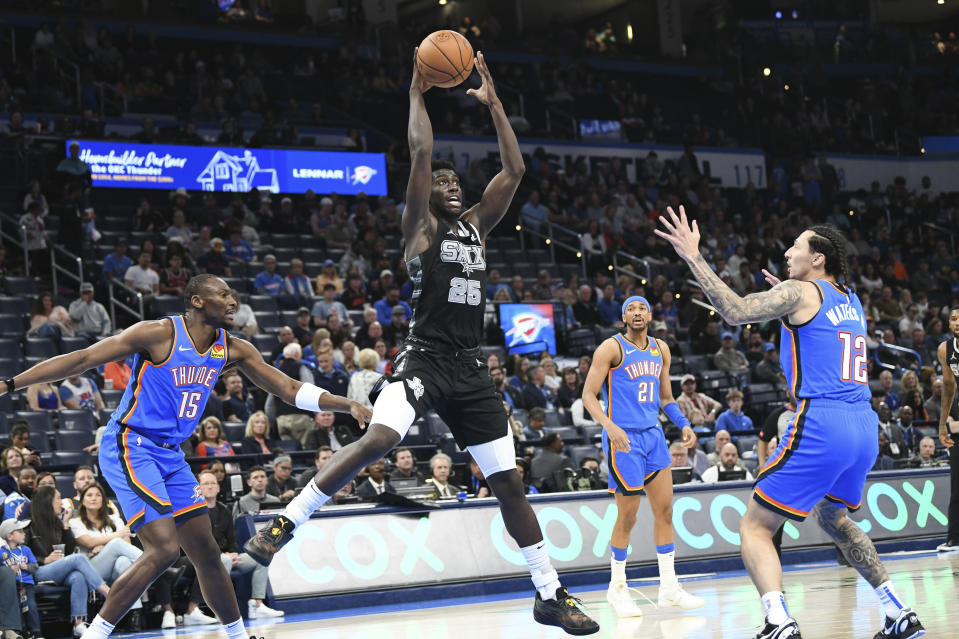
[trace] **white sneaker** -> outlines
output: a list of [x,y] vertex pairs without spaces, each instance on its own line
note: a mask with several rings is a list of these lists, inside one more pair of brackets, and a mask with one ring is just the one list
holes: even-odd
[[264,618],[270,618],[281,617],[285,615],[285,612],[269,608],[265,603],[257,605],[255,600],[251,599],[248,602],[248,615],[249,619]]
[[215,618],[203,614],[199,607],[196,607],[193,611],[188,613],[183,616],[183,623],[188,626],[193,625],[207,625],[220,623]]
[[73,636],[77,638],[81,637],[85,633],[88,628],[88,626],[85,622],[81,622],[74,626],[73,631]]
[[643,613],[639,607],[632,599],[629,593],[630,589],[625,582],[610,582],[607,592],[607,600],[619,617],[641,617]]
[[176,617],[174,613],[169,610],[165,610],[162,617],[161,625],[161,629],[168,629],[176,627]]
[[950,552],[959,550],[959,542],[951,540],[937,546],[937,552]]
[[691,610],[704,606],[704,600],[690,594],[683,589],[682,586],[678,585],[671,587],[659,587],[658,605],[661,607],[678,607],[684,610]]

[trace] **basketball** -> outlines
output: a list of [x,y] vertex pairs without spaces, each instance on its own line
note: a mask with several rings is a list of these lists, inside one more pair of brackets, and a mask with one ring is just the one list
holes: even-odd
[[472,47],[464,36],[453,30],[440,30],[432,33],[421,42],[418,49],[416,62],[418,71],[430,84],[444,88],[449,88],[459,85],[471,74],[474,64],[474,56]]

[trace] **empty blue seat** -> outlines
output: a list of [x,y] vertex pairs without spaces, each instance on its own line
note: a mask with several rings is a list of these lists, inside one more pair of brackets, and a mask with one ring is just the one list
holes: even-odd
[[51,463],[57,465],[71,466],[88,465],[92,465],[93,459],[90,455],[84,452],[62,451],[55,451],[50,453]]
[[90,341],[85,337],[63,337],[60,341],[60,346],[61,352],[65,354],[71,352],[84,349],[90,345]]
[[61,430],[52,434],[56,445],[57,452],[82,452],[84,448],[93,444],[95,439],[93,430]]
[[19,359],[23,357],[23,352],[19,340],[12,338],[0,338],[0,359]]
[[22,315],[0,314],[0,334],[7,336],[20,337],[25,333],[25,323]]
[[293,452],[302,450],[301,442],[298,440],[289,440],[281,439],[276,442],[277,446],[285,451],[289,452]]
[[40,434],[53,429],[52,419],[49,413],[42,411],[32,411],[26,410],[24,411],[16,411],[14,414],[14,420],[24,420],[28,422],[31,432]]
[[22,296],[35,297],[37,294],[37,287],[36,280],[32,277],[15,277],[7,276],[4,280],[4,287],[7,294],[11,296]]
[[96,430],[98,426],[93,413],[87,410],[81,409],[77,410],[65,409],[59,412],[59,428],[62,430],[86,430],[92,432]]
[[29,313],[30,309],[30,302],[26,297],[0,296],[0,307],[6,314],[25,315]]

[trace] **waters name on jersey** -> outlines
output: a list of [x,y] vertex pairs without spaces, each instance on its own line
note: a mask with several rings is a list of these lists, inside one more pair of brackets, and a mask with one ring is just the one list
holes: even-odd
[[865,325],[857,309],[849,304],[843,303],[834,306],[826,311],[825,314],[834,326],[844,321],[854,321],[864,326]]

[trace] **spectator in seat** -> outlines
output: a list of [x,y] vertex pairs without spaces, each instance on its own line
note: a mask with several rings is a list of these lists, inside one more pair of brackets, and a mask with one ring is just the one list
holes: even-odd
[[880,470],[893,470],[895,467],[895,461],[892,457],[889,440],[885,432],[880,428],[878,432],[879,451],[875,462],[871,470],[875,471]]
[[137,259],[137,263],[129,268],[124,275],[124,281],[127,286],[143,294],[146,301],[159,293],[159,275],[151,266],[151,261],[152,257],[150,253],[142,250]]
[[507,383],[505,373],[503,368],[499,366],[494,366],[489,369],[490,375],[496,389],[503,397],[508,406],[513,409],[525,409],[526,406],[521,389],[514,385]]
[[393,310],[396,306],[402,308],[404,312],[404,321],[408,322],[412,316],[412,311],[409,305],[400,299],[399,294],[399,287],[392,285],[385,289],[385,295],[373,305],[377,312],[377,320],[384,326],[390,324],[393,320]]
[[593,289],[589,284],[584,284],[579,287],[577,295],[577,300],[572,306],[572,310],[576,321],[585,326],[599,326],[603,325],[603,318],[597,306],[593,301]]
[[948,465],[943,459],[937,459],[935,456],[935,450],[936,446],[935,441],[930,437],[924,437],[919,441],[917,454],[910,460],[910,466],[917,467],[933,467],[937,466]]
[[249,263],[255,261],[255,253],[251,244],[242,237],[242,232],[241,228],[234,226],[229,235],[229,240],[224,243],[226,257],[231,262],[242,263]]
[[88,377],[72,376],[62,382],[59,388],[59,395],[65,408],[73,410],[81,409],[90,411],[96,416],[105,407],[99,390],[95,382]]
[[380,459],[367,466],[368,478],[361,484],[356,489],[355,493],[358,497],[366,499],[388,492],[395,492],[386,475],[386,460]]
[[[693,462],[689,457],[686,449],[681,442],[677,441],[670,444],[669,449],[671,459],[670,468],[681,468],[686,467],[693,468],[693,473],[690,481],[702,482],[701,473],[695,469]],[[707,460],[706,468],[710,467]]]
[[697,352],[703,354],[711,354],[716,352],[721,349],[723,344],[720,339],[718,322],[714,320],[706,321],[703,331],[698,340],[697,345]]
[[722,341],[720,349],[713,356],[713,363],[716,368],[723,371],[743,371],[748,370],[749,366],[748,361],[744,353],[737,349],[733,335],[727,331],[722,334]]
[[24,457],[16,447],[11,446],[4,449],[0,455],[0,491],[7,495],[18,491],[17,477],[25,464]]
[[[240,553],[236,537],[234,519],[229,509],[217,499],[219,492],[219,484],[215,475],[208,471],[201,471],[197,477],[201,493],[207,504],[214,537],[219,548],[224,568],[233,575],[252,573],[251,598],[248,602],[248,615],[249,619],[279,617],[284,615],[283,611],[274,610],[266,606],[264,602],[268,580],[268,568],[259,564],[246,553]],[[191,593],[191,601],[200,597],[198,582],[194,581],[196,593]],[[166,612],[163,619],[166,621]]]
[[222,277],[232,277],[232,272],[227,258],[225,255],[225,245],[222,239],[218,237],[214,237],[209,242],[209,250],[201,254],[196,260],[196,264],[201,273],[208,273]]
[[611,283],[607,283],[603,288],[603,294],[597,303],[598,309],[602,318],[602,325],[607,326],[612,326],[622,321],[621,303],[617,301],[615,293],[615,286]]
[[394,452],[394,469],[389,475],[390,480],[405,479],[415,479],[417,485],[422,485],[425,479],[416,466],[412,451],[408,448],[397,448]]
[[39,466],[42,464],[39,453],[34,447],[30,446],[30,436],[31,436],[29,423],[25,420],[17,420],[12,427],[10,433],[10,437],[11,447],[17,450],[23,457],[25,464],[32,466]]
[[[931,396],[925,401],[924,406],[928,419],[938,423],[941,417],[942,409],[943,380],[941,376],[934,376],[930,384]],[[954,401],[952,407],[950,408],[948,420],[951,422],[959,421],[959,403]]]
[[292,458],[287,455],[281,455],[274,458],[273,463],[273,476],[267,481],[266,492],[279,498],[281,502],[285,503],[290,501],[296,493],[297,484],[295,479],[292,476]]
[[18,476],[18,492],[27,500],[31,499],[37,486],[37,482],[38,474],[34,467],[26,464],[21,470]]
[[[409,334],[409,324],[405,310],[401,305],[397,305],[392,308],[392,315],[391,322],[385,325],[383,329],[383,338],[390,348],[401,346]],[[400,303],[405,304],[405,302]]]
[[528,421],[528,425],[523,429],[523,434],[527,440],[540,440],[546,435],[545,426],[545,410],[540,407],[529,408]]
[[332,349],[320,350],[316,355],[318,364],[315,374],[315,384],[331,393],[343,396],[347,395],[349,383],[349,378],[341,371],[335,368]]
[[882,370],[879,375],[880,389],[883,395],[882,401],[888,406],[890,410],[894,412],[900,408],[900,401],[898,395],[893,390],[894,379],[891,371],[887,370]]
[[277,362],[282,356],[282,352],[286,345],[292,343],[296,342],[296,335],[292,328],[288,326],[282,326],[277,334],[279,342],[272,350],[270,356],[270,361]]
[[263,411],[256,411],[250,415],[247,421],[243,439],[241,443],[240,454],[261,454],[270,455],[274,449],[278,447],[278,441],[270,437],[270,429],[267,414]]
[[254,290],[256,294],[263,295],[269,295],[278,297],[284,293],[284,279],[276,272],[277,262],[276,257],[272,254],[268,254],[264,256],[263,263],[264,270],[257,274],[254,280]]
[[308,450],[321,448],[325,446],[330,447],[332,451],[336,451],[356,440],[359,436],[347,424],[335,424],[335,414],[330,411],[318,411],[314,416],[314,428],[307,433],[304,448]]
[[168,252],[167,261],[167,267],[162,270],[160,274],[160,283],[159,288],[161,293],[167,295],[182,296],[185,290],[186,284],[193,275],[191,271],[183,265],[183,256],[176,252]]
[[[86,465],[81,465],[75,469],[73,479],[73,487],[75,492],[75,496],[71,498],[62,500],[63,509],[68,512],[69,517],[77,516],[81,503],[80,496],[84,489],[92,484],[96,483],[96,478],[93,472],[93,467]],[[117,506],[111,500],[107,499],[107,506],[111,513],[118,516],[121,514]]]
[[291,296],[295,301],[295,306],[304,306],[308,304],[313,296],[313,292],[312,285],[309,279],[303,272],[303,261],[297,258],[291,260],[287,275],[284,279],[284,290],[286,295]]
[[722,413],[717,420],[716,424],[716,428],[728,431],[748,431],[754,428],[751,418],[742,413],[743,401],[743,395],[741,391],[734,389],[727,393],[726,398],[728,410]]
[[248,339],[260,332],[254,312],[249,304],[243,303],[240,299],[239,295],[236,291],[232,291],[233,296],[237,303],[237,308],[234,314],[233,323],[233,328],[241,330]]
[[[50,581],[70,589],[70,614],[72,619],[74,636],[79,637],[86,631],[88,592],[95,590],[105,597],[109,592],[109,587],[84,554],[76,553],[77,545],[62,507],[59,493],[55,488],[39,487],[31,504],[31,523],[27,530],[26,543],[31,549],[39,565],[34,577],[37,582]],[[63,544],[62,550],[53,546]]]
[[450,457],[444,453],[440,452],[431,457],[429,464],[431,473],[431,477],[426,479],[425,483],[434,487],[436,491],[436,497],[441,498],[454,498],[462,488],[449,482],[449,478],[452,467],[452,461]]
[[94,300],[94,287],[92,283],[84,282],[80,287],[80,297],[70,303],[68,311],[75,334],[89,339],[91,343],[99,337],[104,337],[110,335],[112,331],[110,317],[105,307],[100,303]]
[[363,285],[363,277],[358,273],[354,272],[347,275],[347,287],[340,295],[340,302],[349,310],[362,310],[366,304],[370,301]]
[[915,415],[911,406],[905,405],[900,408],[898,419],[898,425],[899,429],[902,434],[907,446],[911,450],[918,450],[918,446],[920,438],[919,434],[914,425]]
[[561,381],[557,391],[557,406],[567,410],[571,407],[574,401],[582,395],[582,387],[576,369],[572,367],[566,367],[562,372]]
[[118,239],[115,244],[113,252],[105,257],[101,272],[101,281],[106,287],[112,279],[117,279],[122,281],[127,271],[132,265],[132,261],[130,257],[126,255],[128,246],[126,240],[122,239]]
[[709,461],[711,465],[719,464],[719,452],[725,444],[731,442],[731,437],[728,431],[721,429],[716,431],[714,439],[715,446],[714,447],[714,452],[707,455]]
[[545,433],[542,439],[542,448],[533,458],[531,462],[531,471],[532,483],[542,492],[551,492],[557,488],[552,485],[552,475],[555,471],[572,466],[570,458],[563,453],[564,443],[562,437],[556,432]]
[[523,387],[523,399],[525,404],[528,408],[539,407],[546,409],[554,408],[556,404],[556,393],[545,386],[545,371],[539,366],[535,366],[529,369],[528,377],[530,381]]
[[[105,582],[110,585],[142,555],[143,551],[130,543],[131,535],[129,528],[125,525],[117,513],[111,511],[107,503],[103,489],[99,484],[94,483],[85,487],[79,496],[80,506],[75,516],[69,520],[69,528],[75,539],[79,552],[89,559],[90,563]],[[131,613],[142,608],[141,600],[137,599],[126,619],[130,630],[138,631],[142,622],[140,613]]]
[[[319,470],[323,467],[333,454],[332,448],[326,445],[317,447],[314,460],[314,465],[302,473],[298,476],[297,486],[301,488],[306,486],[313,478]],[[332,419],[329,420],[332,424]]]
[[[279,401],[274,401],[278,431],[281,439],[304,442],[306,433],[312,428],[312,412],[307,411]],[[292,379],[297,379],[304,383],[313,383],[314,379],[313,369],[302,362],[303,352],[299,344],[295,342],[284,346],[283,355],[277,368]]]
[[52,384],[45,382],[45,383],[33,385],[27,388],[27,401],[31,411],[43,411],[55,413],[64,408],[60,398],[58,390]]
[[222,398],[224,414],[229,422],[245,422],[255,410],[253,398],[246,389],[238,372],[232,370],[225,376],[224,385],[226,392]]
[[316,291],[325,291],[328,284],[332,284],[334,288],[334,294],[338,295],[343,291],[344,285],[343,279],[339,275],[336,268],[336,263],[330,259],[326,259],[323,263],[323,269],[316,279]]
[[379,356],[374,349],[366,348],[358,352],[357,359],[360,369],[349,378],[346,396],[350,399],[372,409],[369,397],[369,393],[381,376],[375,369],[379,361]]
[[223,432],[222,425],[218,419],[214,417],[208,417],[200,422],[196,433],[199,441],[195,448],[195,455],[199,457],[220,457],[233,456],[235,453],[231,445],[225,438]]
[[695,375],[687,374],[683,375],[680,382],[682,393],[677,399],[677,403],[685,416],[689,419],[693,410],[698,410],[702,413],[704,425],[713,426],[722,408],[722,404],[716,400],[704,394],[697,392]]
[[234,519],[243,514],[258,514],[263,507],[272,507],[277,508],[281,506],[280,499],[266,492],[266,487],[268,482],[267,471],[261,466],[253,466],[248,471],[247,478],[248,492],[241,496],[234,506],[233,513]]
[[[0,596],[5,599],[0,605],[3,609],[8,605],[16,605],[15,618],[6,619],[15,616],[4,610],[0,619],[0,635],[6,639],[22,637],[18,632],[8,633],[5,630],[15,626],[18,630],[22,627],[26,628],[28,637],[41,637],[41,625],[35,597],[35,582],[34,575],[38,568],[38,562],[29,546],[25,545],[26,533],[24,529],[32,522],[7,519],[0,526],[0,570]],[[10,592],[6,592],[3,587],[6,583],[1,579],[11,579]]]
[[906,440],[899,426],[893,418],[892,411],[887,403],[881,402],[878,407],[877,412],[879,420],[879,430],[884,433],[889,443],[890,456],[896,459],[904,459],[910,456],[910,452]]
[[785,376],[779,361],[778,351],[774,343],[770,342],[766,342],[763,346],[763,360],[757,364],[754,377],[755,381],[775,384],[780,383],[785,383]]
[[313,323],[318,327],[325,327],[331,314],[336,314],[345,323],[352,326],[346,306],[335,299],[336,293],[335,285],[327,282],[321,290],[323,298],[314,303],[311,312]]
[[752,481],[753,477],[749,471],[739,463],[739,457],[738,450],[732,441],[723,445],[719,454],[719,463],[711,466],[702,474],[702,479],[704,483],[716,483],[719,479],[719,471],[723,470],[727,471],[742,470],[746,472],[746,480]]

